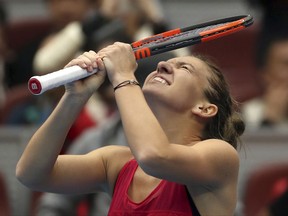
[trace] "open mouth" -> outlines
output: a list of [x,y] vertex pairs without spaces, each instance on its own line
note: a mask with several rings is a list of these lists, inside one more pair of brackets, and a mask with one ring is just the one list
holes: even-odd
[[166,85],[170,85],[166,80],[160,77],[157,76],[153,78],[153,81]]

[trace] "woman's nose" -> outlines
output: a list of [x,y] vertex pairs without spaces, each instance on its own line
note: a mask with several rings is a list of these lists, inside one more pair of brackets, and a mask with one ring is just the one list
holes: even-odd
[[163,61],[162,61],[158,63],[157,70],[158,73],[172,73],[172,69],[173,71],[171,64],[167,62]]

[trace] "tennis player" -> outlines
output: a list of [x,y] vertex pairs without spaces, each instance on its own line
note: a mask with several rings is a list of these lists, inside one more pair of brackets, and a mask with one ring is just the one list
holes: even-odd
[[[237,151],[237,145],[240,136],[244,130],[244,124],[236,110],[236,105],[231,97],[223,75],[214,65],[203,59],[195,56],[176,57],[164,62],[160,62],[155,70],[147,77],[142,89],[135,78],[134,73],[137,67],[134,55],[130,45],[118,42],[103,49],[97,53],[93,51],[86,52],[77,58],[72,60],[66,67],[77,65],[90,71],[94,68],[99,68],[99,72],[83,80],[66,85],[66,91],[58,105],[48,119],[36,132],[29,142],[18,163],[16,173],[18,179],[25,185],[34,190],[68,194],[77,193],[92,193],[100,190],[111,194],[112,198],[109,215],[169,215],[189,216],[202,215],[233,215],[237,199],[237,182],[239,167],[239,159]],[[107,74],[115,92],[115,97],[122,120],[129,147],[111,145],[97,149],[85,155],[59,155],[62,146],[68,131],[79,112],[93,93],[102,83]]]

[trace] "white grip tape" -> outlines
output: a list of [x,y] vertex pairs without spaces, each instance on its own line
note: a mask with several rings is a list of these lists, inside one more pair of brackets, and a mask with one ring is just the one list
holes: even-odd
[[48,90],[58,87],[89,76],[97,72],[99,70],[95,69],[91,72],[87,72],[87,70],[80,67],[80,66],[76,65],[71,67],[70,67],[53,72],[42,76],[34,76],[30,78],[28,84],[28,88],[32,94],[37,95],[39,95],[43,93]]

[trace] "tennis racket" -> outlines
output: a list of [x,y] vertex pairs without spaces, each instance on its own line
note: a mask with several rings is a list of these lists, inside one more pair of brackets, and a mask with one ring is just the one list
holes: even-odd
[[[162,53],[177,49],[212,40],[237,32],[253,24],[253,17],[249,15],[242,15],[215,20],[183,28],[178,28],[142,39],[131,44],[135,55],[136,60],[145,58]],[[28,86],[31,93],[35,95],[40,95],[46,91],[89,76],[97,72],[97,68],[92,72],[88,72],[79,66],[74,66],[60,70],[41,76],[34,76],[29,79]]]

